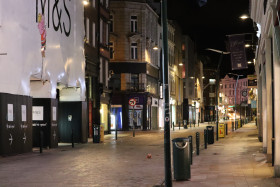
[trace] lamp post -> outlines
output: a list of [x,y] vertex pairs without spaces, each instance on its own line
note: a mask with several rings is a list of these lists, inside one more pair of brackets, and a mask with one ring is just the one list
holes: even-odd
[[217,131],[216,135],[216,139],[218,142],[218,131],[219,117],[218,110],[219,112],[218,105],[218,94],[219,96],[218,92],[219,88],[220,70],[220,67],[223,57],[224,54],[230,54],[230,52],[226,52],[215,49],[208,48],[204,50],[214,51],[213,52],[219,53],[221,54],[219,60],[219,61],[216,72],[216,133]]
[[169,102],[169,83],[168,78],[169,74],[168,72],[169,68],[168,61],[168,41],[167,10],[167,0],[161,0],[162,10],[162,15],[161,20],[162,18],[163,32],[163,62],[162,66],[163,70],[163,80],[164,98],[165,104],[164,109],[165,107],[164,114],[164,120],[165,118],[164,125],[164,155],[165,175],[165,186],[168,187],[172,187],[171,163],[171,156],[170,135],[170,123]]
[[[236,94],[238,82],[240,76],[244,76],[242,75],[240,75],[232,73],[227,73],[229,74],[237,76],[237,79],[235,87],[235,115],[234,119],[235,121],[235,126],[234,129],[236,126]],[[241,113],[240,114],[241,116]]]

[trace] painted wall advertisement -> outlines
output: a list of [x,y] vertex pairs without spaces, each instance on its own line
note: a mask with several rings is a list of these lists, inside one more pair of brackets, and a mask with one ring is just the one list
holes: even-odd
[[84,97],[85,88],[84,75],[85,64],[83,50],[84,40],[84,14],[82,1],[64,0],[13,0],[11,1],[0,1],[0,52],[6,55],[0,55],[0,64],[1,68],[0,81],[0,92],[24,95],[30,95],[30,79],[35,78],[49,83],[50,85],[46,91],[50,93],[53,99],[55,96],[55,90],[58,82],[70,86],[81,88],[81,95]]

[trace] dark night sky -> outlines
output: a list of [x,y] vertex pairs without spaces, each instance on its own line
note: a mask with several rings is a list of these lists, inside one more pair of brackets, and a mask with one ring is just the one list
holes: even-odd
[[[254,25],[252,19],[242,20],[239,17],[243,14],[249,15],[249,0],[209,0],[205,6],[200,7],[197,5],[195,0],[168,0],[168,15],[169,19],[176,20],[182,27],[184,34],[190,35],[192,39],[196,41],[197,46],[199,50],[199,55],[203,62],[205,67],[217,67],[220,54],[203,50],[206,48],[211,48],[226,51],[226,43],[227,37],[225,35],[247,33],[254,33]],[[225,55],[221,67],[221,76],[224,76],[227,72],[231,72],[230,55]],[[232,72],[234,73],[249,74],[254,72],[253,64],[250,64],[248,70]],[[247,60],[252,60],[253,56],[252,51],[249,50],[247,54]],[[246,35],[246,40],[251,40],[252,35]]]

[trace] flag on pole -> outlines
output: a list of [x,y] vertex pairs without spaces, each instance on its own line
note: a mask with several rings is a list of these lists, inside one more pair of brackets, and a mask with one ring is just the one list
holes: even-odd
[[229,50],[231,54],[231,58],[232,70],[248,69],[247,65],[245,49],[245,44],[244,39],[245,39],[243,34],[239,35],[229,35],[228,38],[228,44]]

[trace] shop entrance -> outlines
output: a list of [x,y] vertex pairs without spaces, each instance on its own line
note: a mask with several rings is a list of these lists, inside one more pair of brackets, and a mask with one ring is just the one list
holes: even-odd
[[[142,118],[143,114],[143,110],[136,110],[130,109],[129,112],[129,128],[132,129],[133,129],[133,121],[135,124],[135,128],[138,129],[142,129],[143,127],[143,119],[142,121],[143,117]],[[134,111],[134,115],[133,113]]]

